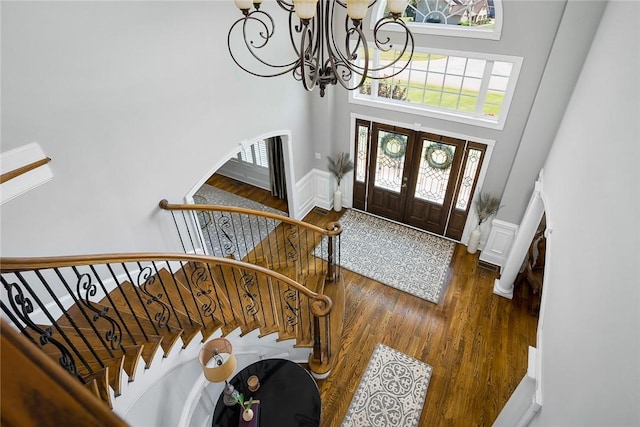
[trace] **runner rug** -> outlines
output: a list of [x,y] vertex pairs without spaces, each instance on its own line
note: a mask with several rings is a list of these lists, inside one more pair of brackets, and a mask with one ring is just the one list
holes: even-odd
[[379,343],[375,349],[349,407],[341,427],[373,427],[384,426],[407,427],[417,426],[419,421],[432,371],[431,366],[396,350]]
[[436,303],[440,301],[455,247],[455,243],[437,236],[350,209],[338,220],[342,226],[342,232],[340,244],[340,265],[344,268],[423,299]]

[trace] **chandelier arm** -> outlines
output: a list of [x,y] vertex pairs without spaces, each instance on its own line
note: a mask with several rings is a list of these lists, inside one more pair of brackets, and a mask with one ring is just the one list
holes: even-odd
[[[385,46],[390,40],[389,36],[384,40],[380,40],[378,36],[379,29],[386,25],[391,25],[395,24],[401,26],[405,31],[404,44],[398,56],[392,61],[380,67],[368,67],[368,60],[363,67],[351,62],[351,67],[355,73],[359,74],[366,73],[364,74],[372,73],[366,77],[376,80],[383,80],[398,75],[406,69],[412,59],[414,51],[414,41],[412,33],[404,22],[400,20],[394,20],[387,17],[379,19],[374,28],[374,43],[379,50],[385,52],[391,50],[393,45]],[[402,59],[402,58],[409,50],[409,57],[406,62],[401,68],[390,74],[378,75],[381,71],[391,68]],[[366,38],[364,41],[366,46]],[[363,50],[368,51],[368,49]]]
[[410,47],[409,57],[401,68],[397,71],[384,77],[371,77],[375,79],[382,79],[395,76],[405,70],[411,61],[414,51],[414,40],[413,35],[403,20],[392,20],[388,18],[383,18],[377,22],[374,28],[374,42],[377,48],[381,51],[386,52],[393,49],[393,45],[384,46],[390,42],[390,38],[388,37],[383,41],[378,38],[378,31],[386,25],[400,25],[404,30],[404,44],[395,59],[386,65],[376,68],[370,68],[371,73],[376,73],[385,69],[392,67],[399,62],[408,50]]
[[293,2],[291,2],[291,3],[284,0],[276,0],[276,3],[284,10],[290,13],[293,13],[295,8]]
[[[398,53],[391,61],[374,69],[370,63],[370,49],[360,19],[351,19],[346,13],[344,48],[334,36],[334,15],[338,6],[347,9],[348,0],[319,0],[315,3],[316,13],[313,17],[300,19],[297,15],[295,6],[296,0],[275,0],[278,6],[289,15],[289,38],[296,58],[290,62],[280,65],[271,64],[260,57],[272,49],[258,50],[266,47],[274,35],[275,23],[271,15],[259,9],[260,1],[256,0],[255,10],[243,9],[243,17],[234,22],[229,30],[227,43],[230,55],[238,67],[252,75],[262,77],[273,77],[292,72],[294,79],[301,81],[308,92],[319,86],[322,97],[327,86],[339,84],[349,91],[361,87],[369,78],[378,80],[396,76],[405,70],[413,57],[414,49],[414,37],[406,24],[394,13],[378,20],[373,29],[372,46],[383,52],[394,51]],[[240,46],[239,36],[243,39],[248,54],[242,54],[242,61],[248,65],[242,65],[232,49],[232,33],[235,45]],[[385,25],[399,25],[405,33],[404,37],[383,35]],[[401,49],[395,49],[391,39],[400,41]],[[367,8],[372,8],[379,0],[368,0]],[[270,68],[271,74],[261,74],[263,66]],[[260,72],[248,70],[254,62]],[[390,69],[394,73],[383,76],[381,72]],[[408,54],[408,60],[403,59]]]
[[[278,65],[269,63],[260,58],[253,50],[255,47],[247,40],[246,31],[246,27],[248,20],[254,20],[260,23],[268,32],[268,28],[264,22],[258,18],[254,17],[250,14],[236,20],[229,30],[227,40],[229,53],[236,65],[249,74],[260,77],[274,77],[282,75],[292,70],[296,67],[298,60],[293,61],[287,64]],[[270,74],[261,74],[250,70],[239,62],[233,52],[231,45],[231,35],[236,27],[242,23],[243,28],[242,33],[244,42],[249,52],[256,60],[265,65],[280,70]],[[268,37],[267,40],[260,47],[264,46],[268,41]]]
[[361,43],[366,44],[366,38],[362,31],[357,32],[358,36],[357,43],[353,50],[349,50],[349,37],[355,27],[349,28],[350,17],[346,16],[345,21],[345,29],[346,33],[345,42],[345,50],[348,54],[348,56],[344,54],[342,50],[337,45],[335,40],[333,22],[334,9],[332,7],[329,20],[327,18],[327,26],[326,39],[328,55],[331,60],[333,70],[337,75],[337,65],[347,68],[350,72],[354,72],[357,74],[366,74],[368,67],[366,64],[363,71],[359,71],[360,67],[351,62],[356,58],[358,49]]
[[[331,57],[333,70],[335,75],[335,82],[338,83],[347,90],[353,90],[363,85],[365,81],[369,76],[367,75],[369,70],[367,65],[369,62],[369,49],[363,49],[365,68],[359,67],[349,61],[345,61],[342,57],[342,53],[338,50],[339,58],[333,56]],[[366,46],[366,38],[362,30],[358,27],[353,27],[348,30],[347,35],[346,48],[348,51],[348,39],[351,34],[356,33],[358,42],[353,53],[356,54],[360,43],[364,43]],[[358,82],[353,85],[349,84],[354,74],[359,76]]]
[[[298,33],[302,33],[304,25],[302,21],[293,12],[289,12],[289,33],[290,41],[296,55],[296,57],[300,57],[301,53],[298,47],[296,40],[294,36]],[[315,22],[319,19],[316,15],[312,20],[309,20],[309,25],[313,34],[316,34],[316,29],[320,26]],[[318,41],[315,46],[314,51],[318,49],[321,45]],[[294,24],[294,19],[298,19],[298,24]]]
[[[300,43],[300,54],[299,63],[301,80],[305,89],[310,92],[312,91],[317,83],[319,75],[318,71],[320,66],[319,55],[313,56],[314,48],[313,37],[314,35],[312,30],[306,22],[303,26],[302,36]],[[316,54],[320,51],[316,50]]]

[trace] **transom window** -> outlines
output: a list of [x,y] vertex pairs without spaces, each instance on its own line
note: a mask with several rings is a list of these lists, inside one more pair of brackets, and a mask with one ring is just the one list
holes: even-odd
[[[424,52],[416,51],[406,70],[399,75],[385,80],[369,80],[351,95],[352,102],[415,113],[488,127],[502,129],[504,124],[523,58],[465,52],[448,52],[442,51]],[[398,54],[395,50],[381,54],[372,54],[370,59],[372,68],[378,68],[380,63],[394,59]],[[405,64],[398,61],[398,69]]]
[[[419,33],[489,39],[500,40],[502,24],[502,0],[409,0],[402,18],[410,27],[412,32]],[[388,13],[386,6],[386,1],[381,1],[377,12],[378,18]]]

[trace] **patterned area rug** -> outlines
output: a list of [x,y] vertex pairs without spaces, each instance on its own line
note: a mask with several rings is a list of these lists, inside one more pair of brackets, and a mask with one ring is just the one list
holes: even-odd
[[[242,259],[281,222],[270,219],[261,219],[240,214],[224,215],[220,213],[215,213],[211,216],[201,212],[198,217],[209,255],[226,257],[232,255],[237,259]],[[221,205],[239,207],[268,212],[286,216],[286,213],[206,184],[204,184],[194,195],[194,203],[199,204]]]
[[421,231],[388,221],[357,211],[349,209],[339,221],[343,227],[340,251],[340,262],[342,267],[387,285],[438,304],[443,293],[443,288],[455,247],[455,243]]
[[346,427],[376,427],[381,426],[410,427],[418,425],[432,371],[431,366],[396,350],[379,343],[375,349],[341,426]]

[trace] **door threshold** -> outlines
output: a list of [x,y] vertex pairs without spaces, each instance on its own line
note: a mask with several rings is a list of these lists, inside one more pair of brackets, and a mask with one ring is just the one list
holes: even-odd
[[356,211],[393,223],[404,226],[408,228],[428,234],[447,240],[451,241],[455,243],[462,243],[458,240],[452,239],[452,238],[435,233],[407,224],[403,223],[399,221],[389,219],[379,215],[375,214],[362,210],[354,208],[348,208]]

